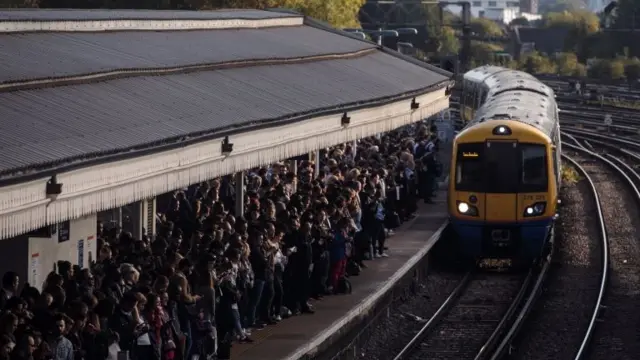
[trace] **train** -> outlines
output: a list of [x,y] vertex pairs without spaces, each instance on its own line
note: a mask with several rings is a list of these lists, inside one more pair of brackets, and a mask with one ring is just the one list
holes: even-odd
[[465,127],[454,138],[449,180],[448,211],[452,236],[451,243],[455,245],[456,255],[471,262],[486,259],[509,259],[517,264],[530,264],[541,259],[549,248],[557,215],[558,197],[561,184],[561,142],[558,109],[553,90],[528,73],[494,66],[484,66],[469,71],[464,75],[461,113],[468,117]]

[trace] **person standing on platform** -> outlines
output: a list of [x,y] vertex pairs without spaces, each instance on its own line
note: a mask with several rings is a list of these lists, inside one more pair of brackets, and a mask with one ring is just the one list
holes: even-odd
[[350,226],[350,221],[344,217],[339,223],[337,230],[331,243],[329,248],[330,250],[330,260],[331,262],[330,279],[331,286],[335,293],[339,288],[339,280],[345,276],[347,260],[347,252],[348,234]]
[[308,313],[314,313],[308,302],[310,293],[310,275],[313,265],[313,258],[311,242],[312,242],[312,225],[307,222],[300,225],[297,224],[297,218],[294,221],[294,228],[299,226],[299,230],[290,249],[291,254],[288,266],[291,289],[291,300],[290,309],[293,314]]
[[263,248],[263,235],[256,230],[254,230],[249,239],[251,249],[249,257],[254,274],[254,283],[250,293],[247,317],[247,327],[254,327],[260,329],[264,327],[264,324],[257,320],[258,310],[266,280],[268,262],[267,257]]

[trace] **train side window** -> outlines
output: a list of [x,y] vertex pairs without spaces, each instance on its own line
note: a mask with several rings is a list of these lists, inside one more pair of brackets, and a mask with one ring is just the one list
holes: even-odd
[[481,87],[477,93],[477,106],[475,107],[479,108],[483,105],[484,101],[483,100],[485,92],[486,91],[482,88]]
[[474,99],[475,99],[475,95],[477,92],[477,84],[473,83],[475,84],[472,84],[470,93],[469,94],[469,106],[475,108],[475,104]]
[[466,106],[467,104],[467,98],[469,95],[469,82],[465,80],[463,80],[462,83],[462,97],[460,100],[461,104]]
[[460,100],[461,104],[462,105],[466,105],[466,99],[468,91],[468,85],[467,81],[463,80],[462,85],[463,83],[462,92],[462,96]]
[[487,95],[488,95],[488,91],[485,89],[481,89],[483,90],[479,92],[479,96],[478,103],[479,101],[478,107],[482,106],[485,103]]

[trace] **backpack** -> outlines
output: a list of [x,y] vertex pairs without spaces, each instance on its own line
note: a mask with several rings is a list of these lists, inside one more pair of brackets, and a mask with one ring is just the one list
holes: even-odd
[[353,260],[349,260],[347,263],[346,270],[346,274],[349,276],[356,276],[360,275],[361,269],[357,262]]
[[350,294],[352,291],[352,287],[350,281],[345,277],[341,277],[338,281],[338,286],[337,293],[342,294]]

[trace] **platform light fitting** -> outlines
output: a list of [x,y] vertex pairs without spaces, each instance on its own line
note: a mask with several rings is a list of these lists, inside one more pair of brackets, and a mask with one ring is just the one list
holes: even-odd
[[229,155],[233,150],[233,143],[230,143],[229,138],[227,135],[223,140],[221,145],[222,149],[222,154],[225,155]]
[[341,120],[341,125],[347,127],[350,123],[351,118],[348,115],[347,117],[347,113],[345,112],[342,117]]
[[420,103],[416,102],[416,100],[417,99],[413,98],[411,104],[411,109],[414,110],[418,109],[420,105]]
[[448,86],[445,91],[445,96],[449,96],[451,95],[453,90],[453,86]]
[[62,190],[62,186],[63,184],[57,182],[57,176],[55,175],[54,174],[46,184],[46,197],[49,199],[54,200],[61,194]]

